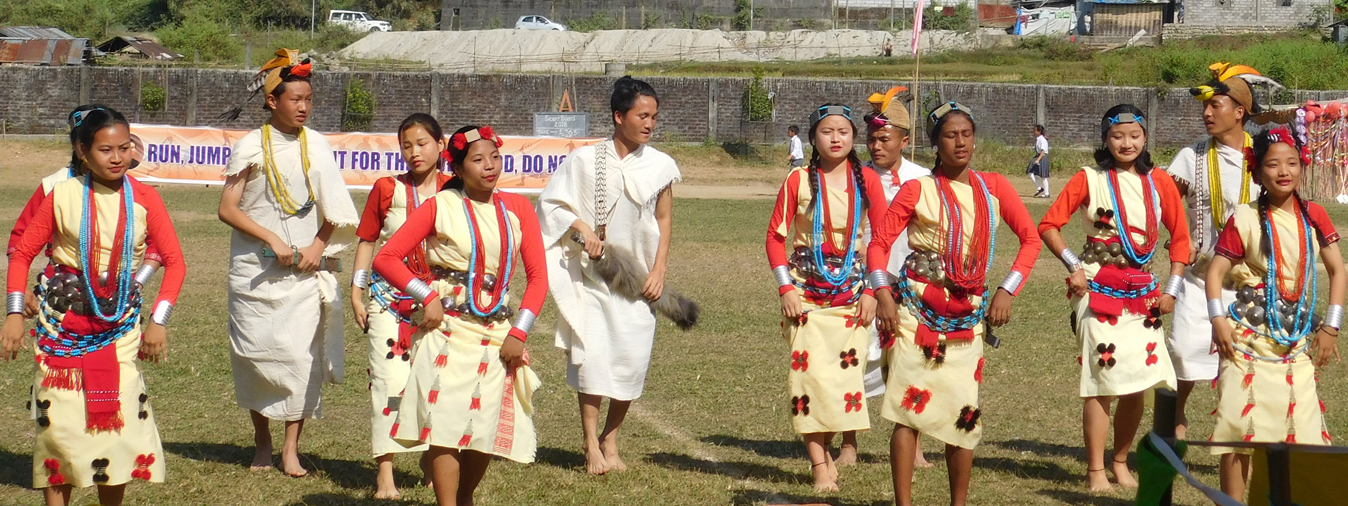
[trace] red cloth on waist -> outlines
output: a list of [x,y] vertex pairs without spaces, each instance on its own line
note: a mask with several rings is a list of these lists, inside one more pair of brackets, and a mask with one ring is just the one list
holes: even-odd
[[[79,357],[63,357],[47,354],[41,357],[48,369],[42,387],[68,390],[83,388],[86,408],[86,429],[96,432],[120,430],[124,424],[120,408],[120,368],[115,339],[98,350]],[[68,311],[62,319],[61,334],[94,334],[112,329],[117,324],[105,322],[95,317],[82,315]],[[49,337],[43,337],[38,344],[48,349],[65,347]]]

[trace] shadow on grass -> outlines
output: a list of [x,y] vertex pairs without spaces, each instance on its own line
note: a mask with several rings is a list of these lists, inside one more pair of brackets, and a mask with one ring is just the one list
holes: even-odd
[[645,460],[670,469],[698,472],[723,476],[735,479],[752,479],[766,482],[804,484],[812,483],[812,477],[805,473],[790,472],[773,466],[740,461],[730,461],[720,462],[700,459],[686,455],[662,452],[648,455]]
[[1052,498],[1067,504],[1097,506],[1130,506],[1134,504],[1133,501],[1116,497],[1110,497],[1091,494],[1084,492],[1054,489],[1043,489],[1036,492],[1040,495]]
[[861,501],[852,501],[842,500],[836,497],[815,497],[790,494],[781,494],[758,490],[736,490],[731,500],[731,504],[737,506],[759,505],[764,504],[772,505],[777,504],[826,504],[832,506],[888,506],[893,503],[888,500],[878,500],[869,502]]
[[805,459],[806,455],[804,445],[800,440],[755,440],[726,435],[713,435],[700,438],[702,442],[717,446],[735,447],[766,457],[785,459]]
[[[1080,447],[1020,439],[991,442],[990,444],[1009,450],[1021,452],[1028,452],[1048,456],[1070,458],[1084,463],[1086,456],[1084,448]],[[1209,464],[1191,463],[1185,463],[1191,472],[1201,472],[1214,473],[1218,471],[1217,467]],[[1135,451],[1134,456],[1130,457],[1130,465],[1135,466]],[[1138,434],[1141,438],[1145,432]]]
[[32,474],[32,454],[18,454],[5,450],[0,450],[0,484],[14,486],[26,489],[33,485]]
[[356,497],[334,493],[322,493],[318,494],[309,494],[304,496],[301,500],[286,504],[289,506],[376,506],[385,506],[398,503],[397,501],[377,500],[367,497]]
[[584,455],[579,452],[556,448],[542,447],[537,447],[536,461],[541,464],[545,464],[565,469],[583,469],[586,463]]
[[[326,478],[341,488],[351,490],[373,490],[375,483],[375,466],[373,460],[367,461],[341,460],[324,458],[301,452],[300,457],[302,465],[312,473],[318,473],[320,478]],[[198,443],[164,443],[165,451],[190,460],[236,465],[246,469],[252,463],[253,448],[230,444],[196,442]],[[402,471],[395,467],[395,482],[401,487],[411,487],[419,483],[422,477]],[[279,464],[279,456],[273,456],[273,465]],[[332,497],[345,497],[339,495]]]
[[1077,475],[1066,470],[1057,464],[1048,462],[997,457],[975,457],[973,466],[980,468],[999,472],[1021,478],[1035,479],[1059,483],[1084,483],[1084,475]]

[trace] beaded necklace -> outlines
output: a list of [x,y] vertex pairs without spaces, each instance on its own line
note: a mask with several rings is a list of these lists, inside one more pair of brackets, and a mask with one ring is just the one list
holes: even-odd
[[1150,177],[1146,175],[1138,175],[1141,182],[1145,212],[1145,236],[1143,244],[1137,244],[1133,239],[1125,205],[1120,202],[1118,196],[1120,192],[1117,170],[1112,169],[1108,171],[1108,186],[1110,198],[1117,215],[1115,222],[1116,232],[1121,240],[1123,250],[1130,260],[1139,265],[1147,265],[1154,256],[1159,238],[1155,207],[1159,198]]
[[[940,229],[944,246],[942,255],[948,278],[956,286],[966,290],[973,290],[984,286],[995,248],[996,216],[992,211],[990,193],[981,176],[970,169],[970,184],[974,199],[975,216],[974,229],[967,256],[965,252],[962,212],[949,178],[938,172],[936,178],[942,212]],[[984,249],[987,255],[979,255]]]
[[[427,241],[423,239],[421,247],[412,249],[406,259],[406,264],[414,275],[423,281],[428,282],[432,279],[433,275],[426,261],[428,246]],[[419,195],[416,187],[411,182],[410,173],[404,185],[407,202],[406,207],[406,213],[409,217],[419,206]],[[437,175],[433,173],[427,176],[433,178]]]
[[472,248],[470,252],[470,264],[466,290],[470,312],[480,318],[487,318],[497,313],[504,305],[509,282],[513,271],[513,231],[510,227],[504,203],[494,192],[492,196],[497,212],[497,219],[500,232],[500,261],[497,268],[504,271],[497,279],[491,295],[491,304],[484,309],[477,299],[477,287],[486,273],[485,256],[479,256],[479,252],[485,253],[482,236],[477,228],[476,217],[469,199],[464,195],[463,202],[470,235],[473,239]]
[[[1222,190],[1222,185],[1218,151],[1218,143],[1215,138],[1210,138],[1208,142],[1207,158],[1209,186],[1209,202],[1214,226],[1221,227],[1225,221],[1224,194]],[[1242,157],[1242,169],[1240,175],[1242,183],[1238,204],[1244,204],[1250,202],[1250,161],[1248,155]],[[1242,153],[1249,153],[1253,146],[1251,136],[1245,132]]]
[[[816,182],[820,192],[813,203],[814,209],[812,220],[812,250],[814,261],[825,282],[836,288],[840,288],[846,283],[854,268],[855,250],[854,245],[859,235],[862,207],[861,199],[853,192],[848,194],[852,205],[848,217],[850,232],[845,248],[839,248],[832,240],[833,229],[827,206],[828,194],[821,172],[815,171]],[[836,274],[830,270],[823,253],[824,235],[825,227],[829,235],[828,242],[838,250],[846,249],[842,264]],[[848,171],[855,170],[848,162]],[[854,191],[860,191],[859,187]]]
[[[124,176],[118,192],[122,195],[123,205],[120,211],[112,249],[113,256],[109,259],[107,283],[100,283],[96,272],[101,261],[100,256],[97,208],[91,172],[86,174],[83,183],[86,195],[83,202],[81,224],[79,233],[81,272],[86,298],[97,318],[105,322],[116,322],[122,320],[132,303],[132,281],[131,266],[133,258],[134,236],[134,192],[128,189],[129,180]],[[99,302],[98,296],[110,297],[113,293],[112,282],[116,282],[114,313],[105,313]]]
[[[1297,271],[1285,273],[1278,228],[1273,223],[1273,209],[1267,209],[1263,226],[1265,239],[1273,246],[1267,259],[1267,271],[1265,275],[1264,302],[1268,317],[1269,337],[1285,346],[1290,346],[1311,333],[1310,309],[1315,307],[1317,296],[1317,275],[1314,264],[1310,259],[1314,248],[1314,236],[1309,219],[1297,207],[1297,227],[1299,231],[1299,249]],[[1288,301],[1293,299],[1297,301],[1291,328],[1287,329],[1277,305],[1278,300]],[[1284,290],[1284,279],[1289,274],[1294,277],[1294,290]]]
[[309,176],[310,163],[308,152],[306,129],[301,128],[297,139],[300,145],[300,153],[302,164],[302,171],[308,195],[307,200],[303,205],[298,204],[290,194],[288,188],[275,163],[273,155],[271,127],[268,123],[262,127],[261,131],[264,162],[263,166],[269,188],[274,198],[283,212],[289,215],[296,215],[305,213],[315,205],[315,198],[312,185]]

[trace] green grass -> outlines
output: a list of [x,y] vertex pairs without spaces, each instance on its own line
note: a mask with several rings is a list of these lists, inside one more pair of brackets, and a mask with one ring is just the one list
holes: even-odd
[[[887,460],[890,425],[871,407],[873,430],[860,435],[862,464],[842,470],[842,493],[821,496],[813,493],[802,443],[790,428],[786,384],[788,348],[780,336],[777,299],[763,254],[763,236],[772,201],[677,200],[669,283],[698,300],[705,310],[703,324],[687,334],[661,323],[645,397],[637,402],[622,435],[630,472],[602,477],[584,476],[575,396],[565,385],[563,355],[551,347],[555,308],[548,302],[530,340],[534,365],[544,382],[535,399],[540,448],[536,465],[494,462],[479,490],[479,504],[619,505],[756,504],[786,501],[855,505],[887,505],[892,496]],[[130,486],[127,504],[373,505],[374,471],[368,444],[365,335],[347,326],[347,383],[325,388],[325,418],[307,424],[301,451],[314,476],[296,481],[276,472],[250,473],[251,433],[246,413],[234,404],[225,326],[224,293],[228,230],[213,213],[219,190],[175,186],[160,189],[181,236],[190,270],[169,334],[170,362],[145,368],[167,454],[168,484]],[[975,455],[971,502],[998,505],[1132,504],[1126,493],[1095,497],[1085,494],[1076,342],[1068,330],[1060,264],[1045,252],[1015,305],[1013,322],[1001,332],[1003,348],[989,351],[982,396],[986,437]],[[33,425],[23,407],[32,380],[31,361],[21,360],[0,367],[0,505],[40,505],[42,495],[29,489]],[[1321,372],[1320,394],[1329,407],[1328,420],[1331,433],[1348,434],[1348,380],[1343,363],[1334,363]],[[946,502],[946,478],[935,441],[927,439],[924,447],[937,467],[917,471],[917,504]],[[32,189],[28,176],[6,168],[0,188],[0,227],[7,227]],[[1194,439],[1210,435],[1214,392],[1200,387],[1190,409]],[[1216,485],[1215,458],[1194,450],[1188,460],[1204,482]],[[1004,233],[993,270],[998,280],[1014,255],[1014,239]],[[407,488],[419,476],[413,456],[398,457],[398,480]],[[1177,505],[1208,504],[1189,487],[1177,485]],[[429,491],[403,488],[412,503],[433,503]],[[75,505],[95,502],[92,488],[76,492]],[[1047,201],[1031,200],[1031,214],[1042,216]],[[1348,224],[1348,212],[1333,206],[1332,217]],[[1068,244],[1078,244],[1080,232],[1069,226]]]
[[[1289,32],[1269,35],[1213,36],[1167,43],[1160,47],[1137,47],[1105,52],[1091,50],[1065,40],[1036,37],[1020,39],[1014,46],[966,51],[952,51],[922,57],[920,70],[923,80],[942,81],[966,81],[1074,85],[1165,86],[1190,86],[1210,79],[1207,66],[1215,61],[1230,61],[1249,65],[1295,89],[1320,90],[1348,90],[1348,55],[1336,44],[1324,41],[1318,32]],[[762,69],[768,77],[833,78],[894,80],[897,76],[906,79],[914,73],[915,61],[911,58],[901,56],[892,58],[839,58],[806,62],[674,62],[629,66],[633,74],[679,76],[752,76],[755,69]]]

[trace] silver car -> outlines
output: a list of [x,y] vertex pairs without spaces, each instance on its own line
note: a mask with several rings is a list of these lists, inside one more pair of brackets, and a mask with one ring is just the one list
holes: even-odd
[[567,30],[567,26],[554,22],[543,16],[537,15],[526,15],[519,18],[516,23],[515,29],[522,30],[550,30],[563,31]]

